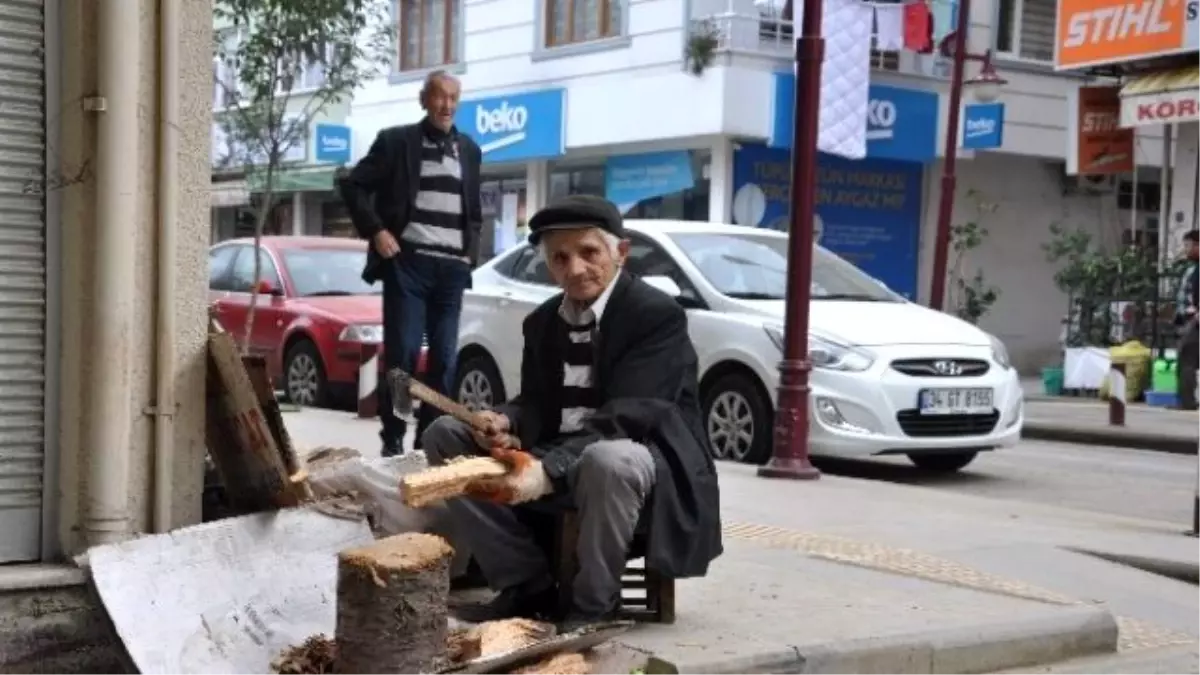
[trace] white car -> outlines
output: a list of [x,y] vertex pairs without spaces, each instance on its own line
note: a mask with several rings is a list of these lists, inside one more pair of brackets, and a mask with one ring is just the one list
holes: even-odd
[[[818,246],[814,250],[809,350],[812,363],[810,406],[810,451],[814,456],[861,457],[903,454],[921,468],[954,472],[970,463],[979,451],[1016,444],[1023,424],[1023,392],[1002,342],[968,323],[907,301],[849,263]],[[759,464],[771,454],[773,414],[781,359],[788,238],[782,233],[736,226],[680,221],[625,221],[631,247],[627,269],[674,296],[687,308],[691,337],[698,354],[702,411],[715,457]],[[557,292],[539,250],[523,243],[474,271],[473,288],[464,296],[456,386],[457,398],[472,408],[488,407],[515,394],[519,388],[523,319],[534,308]]]

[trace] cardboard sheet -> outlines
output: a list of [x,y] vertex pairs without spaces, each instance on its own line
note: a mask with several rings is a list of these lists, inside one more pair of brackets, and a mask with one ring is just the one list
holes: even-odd
[[333,636],[336,619],[336,553],[373,540],[365,521],[339,519],[302,507],[284,511],[233,518],[89,550],[86,556],[97,590],[136,667],[142,673],[271,673],[270,662],[285,649],[319,633]]

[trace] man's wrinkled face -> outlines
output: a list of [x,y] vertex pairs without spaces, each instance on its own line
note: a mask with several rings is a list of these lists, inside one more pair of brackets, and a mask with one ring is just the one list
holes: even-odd
[[435,126],[447,131],[452,127],[459,102],[461,88],[459,82],[453,77],[434,77],[422,93],[422,106]]
[[628,251],[629,243],[623,239],[618,245],[615,252],[601,229],[587,228],[588,229],[554,230],[543,233],[541,241],[551,276],[571,300],[585,304],[595,301],[618,273]]

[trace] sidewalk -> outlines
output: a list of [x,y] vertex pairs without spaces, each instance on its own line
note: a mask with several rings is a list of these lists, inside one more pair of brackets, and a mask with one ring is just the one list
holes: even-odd
[[1022,435],[1028,438],[1086,444],[1115,446],[1180,454],[1196,454],[1200,439],[1200,416],[1195,412],[1180,411],[1137,404],[1126,406],[1126,426],[1116,428],[1108,423],[1108,402],[1093,399],[1051,398],[1026,399],[1026,417]]
[[[815,482],[795,483],[758,479],[751,467],[721,464],[722,504],[726,551],[705,578],[678,583],[678,622],[672,626],[641,626],[624,641],[692,672],[981,672],[1064,659],[1078,653],[1144,649],[1194,643],[1198,626],[1196,594],[1191,586],[1109,563],[1065,548],[1158,557],[1196,566],[1195,541],[1162,529],[1162,524],[946,493],[930,489],[826,476]],[[378,451],[375,421],[356,420],[350,413],[306,411],[284,415],[292,436],[300,447],[349,446],[370,454]]]

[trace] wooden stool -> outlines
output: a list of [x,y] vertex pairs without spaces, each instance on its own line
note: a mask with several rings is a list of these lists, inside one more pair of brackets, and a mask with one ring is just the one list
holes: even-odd
[[[675,623],[675,579],[664,577],[645,567],[645,535],[640,533],[635,537],[626,558],[631,562],[642,561],[640,566],[627,565],[622,575],[621,584],[620,614],[622,618],[651,623],[671,624]],[[570,608],[572,592],[572,582],[578,570],[577,547],[579,532],[578,513],[568,509],[556,518],[555,537],[552,558],[552,570],[558,584],[560,609],[565,612]]]

